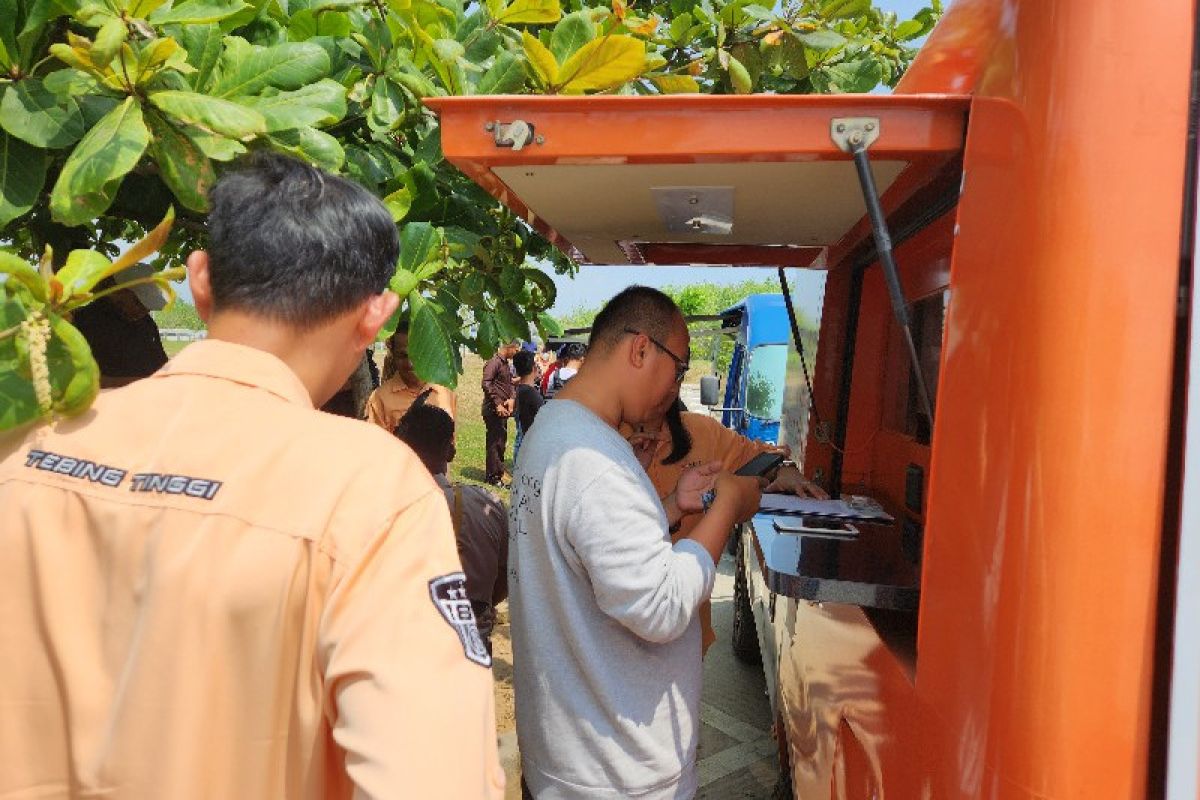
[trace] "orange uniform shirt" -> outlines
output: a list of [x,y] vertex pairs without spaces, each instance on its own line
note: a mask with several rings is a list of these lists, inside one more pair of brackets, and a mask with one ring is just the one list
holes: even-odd
[[452,418],[456,420],[457,400],[454,391],[446,387],[435,384],[425,384],[415,389],[408,386],[396,375],[381,383],[379,387],[372,392],[367,401],[367,420],[385,429],[390,433],[394,431],[400,420],[423,391],[433,389],[426,403],[444,409]]
[[0,797],[225,798],[500,798],[504,779],[497,758],[491,673],[468,615],[455,542],[443,494],[409,450],[371,425],[314,411],[304,387],[283,362],[262,351],[209,339],[192,345],[154,376],[102,395],[84,416],[0,438],[0,742]]
[[[682,417],[684,427],[692,437],[692,448],[681,461],[668,465],[661,464],[672,448],[669,441],[660,443],[647,468],[647,472],[660,498],[666,498],[674,490],[680,476],[686,469],[719,460],[726,471],[735,471],[756,455],[773,449],[772,445],[752,440],[724,427],[718,420],[705,414],[683,412]],[[701,620],[703,646],[706,651],[716,638],[711,621],[711,603],[706,601],[698,608]],[[673,541],[688,536],[703,517],[699,513],[684,516],[677,532],[673,534]],[[627,438],[632,435],[633,430],[623,425],[622,432]]]

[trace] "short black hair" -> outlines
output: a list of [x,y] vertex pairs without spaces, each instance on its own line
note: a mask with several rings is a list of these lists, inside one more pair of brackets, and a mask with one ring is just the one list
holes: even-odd
[[524,350],[515,353],[512,360],[515,372],[518,377],[523,377],[532,373],[535,365],[535,358],[534,353]]
[[384,289],[393,274],[399,254],[399,241],[395,224],[385,206],[362,186],[292,158],[271,152],[259,152],[220,179],[210,194],[208,255],[214,306],[218,309],[239,309],[304,328],[324,323]]
[[559,358],[564,361],[579,360],[585,358],[587,353],[587,345],[580,342],[572,342],[564,345],[561,351]]
[[638,331],[661,342],[669,337],[675,324],[683,322],[682,313],[674,301],[666,294],[650,287],[635,285],[625,289],[613,297],[601,310],[594,320],[588,345],[589,349],[600,347],[602,351],[610,349],[629,330]]
[[395,435],[412,449],[431,473],[446,460],[454,435],[454,421],[446,411],[436,406],[420,403],[412,406],[403,416],[394,431]]

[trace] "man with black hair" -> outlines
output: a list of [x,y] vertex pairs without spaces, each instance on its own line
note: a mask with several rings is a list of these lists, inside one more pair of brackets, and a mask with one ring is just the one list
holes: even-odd
[[520,342],[514,341],[501,345],[491,359],[485,363],[481,381],[483,393],[481,414],[485,424],[485,481],[493,485],[502,485],[506,476],[504,457],[507,443],[507,424],[515,409],[515,390],[512,372],[508,362],[520,350]]
[[562,346],[558,359],[558,367],[548,381],[545,393],[546,399],[552,399],[578,371],[582,365],[587,353],[587,346],[579,342],[571,342]]
[[50,793],[129,798],[499,798],[503,784],[496,748],[490,662],[474,624],[443,495],[410,451],[377,427],[316,411],[345,381],[400,300],[385,289],[398,257],[398,234],[386,208],[359,185],[289,158],[261,154],[223,177],[210,193],[209,248],[187,258],[191,290],[209,332],[151,377],[101,395],[87,415],[35,427],[0,442],[0,606],[3,610],[4,658],[0,659],[0,797]]
[[[712,590],[716,568],[731,528],[758,510],[758,480],[736,477],[712,463],[686,471],[663,503],[618,428],[660,415],[674,401],[689,360],[689,335],[680,311],[666,294],[646,287],[631,287],[610,300],[594,321],[587,360],[563,390],[539,412],[539,421],[525,438],[515,476],[510,525],[510,604],[513,626],[517,727],[527,791],[539,800],[632,797],[655,800],[693,797],[697,791],[696,750],[700,725],[701,651],[697,608]],[[668,530],[685,513],[706,512],[689,536],[672,545]]]
[[513,366],[517,379],[515,400],[516,438],[514,444],[513,458],[515,463],[524,437],[533,423],[539,410],[545,401],[537,387],[536,357],[533,352],[523,350],[513,356]]
[[506,510],[501,500],[482,487],[451,482],[448,477],[448,467],[455,457],[455,424],[447,412],[426,402],[413,405],[400,421],[394,434],[414,450],[443,492],[450,510],[459,553],[466,577],[467,594],[474,610],[478,628],[490,655],[491,651],[491,635],[495,622],[495,608],[507,595],[508,520]]

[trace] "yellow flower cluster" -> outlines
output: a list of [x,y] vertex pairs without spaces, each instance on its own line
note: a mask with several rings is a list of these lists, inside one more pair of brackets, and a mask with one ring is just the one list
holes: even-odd
[[43,415],[49,415],[52,410],[52,392],[47,355],[47,351],[51,333],[49,320],[42,313],[34,313],[20,323],[20,329],[28,344],[31,378],[39,408]]

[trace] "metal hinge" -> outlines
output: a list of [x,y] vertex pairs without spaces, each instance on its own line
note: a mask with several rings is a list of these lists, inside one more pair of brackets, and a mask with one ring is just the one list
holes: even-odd
[[532,143],[544,144],[545,137],[535,135],[534,125],[519,119],[508,123],[499,121],[489,122],[485,125],[485,130],[493,134],[494,142],[497,147],[507,147],[517,151],[521,150]]
[[832,141],[844,152],[851,153],[856,147],[868,148],[878,139],[880,132],[880,118],[866,117],[851,117],[849,118],[835,118],[831,120],[830,133]]

